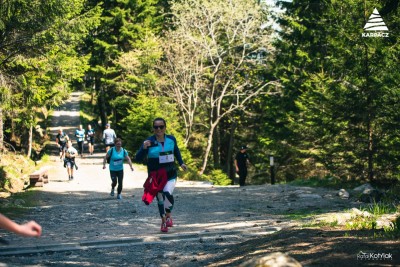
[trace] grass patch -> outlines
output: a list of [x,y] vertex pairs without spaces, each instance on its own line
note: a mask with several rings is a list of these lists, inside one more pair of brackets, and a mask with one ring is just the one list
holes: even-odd
[[17,218],[22,216],[32,207],[36,207],[38,202],[36,197],[36,193],[35,189],[31,189],[26,191],[14,194],[8,199],[8,203],[4,204],[0,206],[0,213],[13,218]]
[[350,221],[345,224],[345,228],[348,230],[375,230],[377,225],[375,217],[368,218],[361,216],[357,216],[352,220]]
[[300,220],[309,219],[315,216],[324,213],[320,210],[319,209],[310,211],[309,209],[302,209],[304,210],[289,211],[281,215],[285,216],[285,218],[292,220]]
[[384,229],[384,235],[389,238],[396,239],[396,238],[400,238],[400,217],[399,215],[393,223],[392,223],[390,227]]
[[322,221],[315,221],[308,223],[303,224],[302,227],[305,228],[320,228],[324,227],[335,228],[339,226],[338,221],[336,220],[332,222]]
[[371,204],[370,204],[364,208],[363,208],[360,210],[366,211],[376,216],[386,214],[390,214],[395,213],[398,209],[394,203],[379,202],[375,202]]
[[358,181],[344,181],[338,178],[330,176],[325,176],[327,177],[311,177],[307,179],[297,179],[288,183],[289,185],[298,186],[319,187],[329,188],[334,189],[349,188],[353,188],[358,186],[362,184]]
[[29,174],[33,172],[35,168],[34,162],[29,159],[25,156],[12,153],[5,152],[0,155],[1,156],[0,165],[0,185],[1,189],[5,191],[14,193],[19,192],[23,189],[25,183],[28,182],[28,178]]

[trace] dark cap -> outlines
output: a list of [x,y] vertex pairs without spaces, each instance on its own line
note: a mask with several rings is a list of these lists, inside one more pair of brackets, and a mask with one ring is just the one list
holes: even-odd
[[242,145],[240,149],[242,149],[240,150],[247,149],[247,146],[245,145],[243,147]]

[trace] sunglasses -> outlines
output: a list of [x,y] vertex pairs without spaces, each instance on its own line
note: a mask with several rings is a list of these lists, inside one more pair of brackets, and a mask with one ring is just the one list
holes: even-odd
[[153,127],[156,131],[156,129],[160,129],[162,130],[166,127],[164,125],[156,126],[155,124]]

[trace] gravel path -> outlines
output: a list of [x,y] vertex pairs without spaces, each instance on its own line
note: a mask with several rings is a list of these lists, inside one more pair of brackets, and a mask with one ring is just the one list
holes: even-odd
[[[33,219],[43,226],[43,237],[36,239],[26,239],[1,230],[0,235],[11,243],[7,246],[0,245],[0,266],[208,266],[220,256],[229,253],[229,246],[297,225],[286,216],[303,209],[336,211],[356,205],[348,201],[339,199],[333,191],[322,189],[293,187],[285,185],[268,185],[239,187],[235,186],[217,187],[201,182],[178,181],[175,193],[174,227],[167,233],[160,233],[160,221],[155,201],[148,207],[141,202],[142,186],[147,174],[143,166],[135,165],[135,171],[131,172],[126,165],[125,170],[123,197],[121,201],[109,196],[110,188],[109,170],[102,170],[102,157],[105,153],[98,147],[93,155],[77,160],[79,168],[73,181],[68,181],[67,174],[57,156],[56,149],[51,157],[51,166],[48,184],[36,190],[35,198],[38,205],[27,210],[20,222]],[[62,109],[55,112],[52,133],[62,126],[71,137],[79,124],[79,93],[74,93]]]

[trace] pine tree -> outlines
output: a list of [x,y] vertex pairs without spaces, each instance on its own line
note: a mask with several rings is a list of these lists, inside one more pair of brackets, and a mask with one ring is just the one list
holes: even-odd
[[[398,49],[394,48],[397,41],[395,36],[383,39],[373,38],[362,38],[361,34],[367,17],[363,14],[372,12],[374,6],[366,0],[365,8],[356,1],[297,1],[281,3],[287,11],[280,21],[283,29],[277,45],[280,52],[277,58],[277,76],[284,83],[285,93],[290,107],[285,125],[291,133],[290,145],[297,148],[296,158],[300,155],[299,161],[308,162],[304,159],[312,159],[334,175],[349,179],[356,178],[369,180],[398,177],[399,173],[393,165],[393,160],[398,160],[398,111],[398,104],[393,101],[393,95],[398,95],[398,74],[389,70],[398,68],[398,61],[394,60],[399,54]],[[398,22],[397,10],[392,10],[392,15],[387,14],[386,21],[390,24]]]

